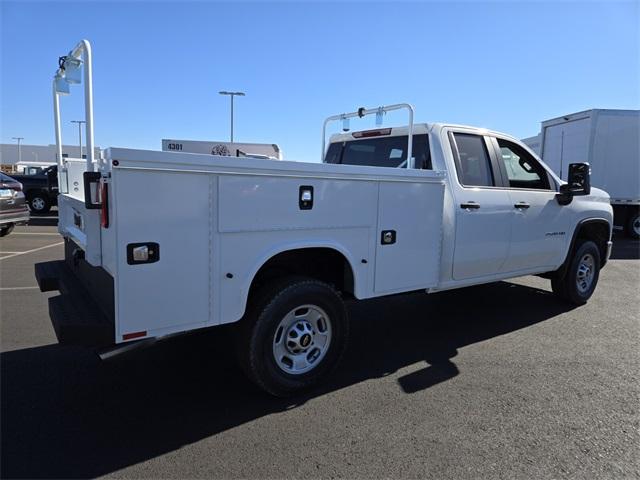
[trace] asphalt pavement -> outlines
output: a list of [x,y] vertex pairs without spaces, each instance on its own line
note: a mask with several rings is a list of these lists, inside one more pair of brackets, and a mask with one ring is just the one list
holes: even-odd
[[64,256],[54,219],[19,228],[0,242],[1,477],[6,478],[72,478],[104,476],[122,478],[405,478],[461,479],[640,478],[640,307],[637,300],[640,283],[640,243],[616,237],[613,258],[601,274],[599,286],[588,305],[573,309],[555,299],[546,280],[530,277],[432,295],[403,295],[351,304],[352,337],[345,359],[335,376],[324,388],[293,400],[272,399],[245,380],[236,365],[227,329],[216,329],[181,337],[109,362],[101,362],[90,349],[58,346],[48,317],[47,298],[55,293],[38,292],[32,264]]

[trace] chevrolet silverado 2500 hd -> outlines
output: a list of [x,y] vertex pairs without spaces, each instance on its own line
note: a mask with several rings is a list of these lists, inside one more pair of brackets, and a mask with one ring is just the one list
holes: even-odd
[[[61,295],[50,298],[50,315],[59,341],[104,347],[103,357],[174,334],[236,322],[237,350],[244,370],[255,383],[274,395],[289,395],[318,383],[335,368],[345,348],[350,327],[344,300],[369,298],[410,291],[435,292],[532,274],[549,277],[554,293],[574,304],[584,304],[595,291],[600,268],[606,264],[611,248],[612,210],[607,193],[590,187],[588,164],[573,164],[564,183],[521,142],[506,134],[444,123],[413,124],[413,108],[405,103],[330,117],[325,123],[405,108],[409,113],[409,126],[349,132],[331,136],[321,164],[112,148],[93,163],[90,44],[84,40],[66,57],[55,78],[54,97],[57,142],[60,146],[58,95],[68,74],[72,79],[80,67],[85,68],[88,158],[60,163],[59,230],[65,239],[65,260],[36,264],[36,276],[42,291],[59,290]],[[179,192],[180,202],[166,192],[171,190]],[[85,190],[70,189],[81,181]]]

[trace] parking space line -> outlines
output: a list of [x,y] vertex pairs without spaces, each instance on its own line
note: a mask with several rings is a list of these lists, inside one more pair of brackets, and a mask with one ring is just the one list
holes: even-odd
[[13,254],[0,258],[0,260],[4,260],[9,258],[13,258],[17,256],[32,253],[38,251],[56,246],[62,245],[65,243],[63,242],[57,242],[59,243],[52,244],[37,248],[22,252]]
[[12,235],[35,235],[56,236],[60,235],[59,233],[47,232],[12,232]]
[[7,251],[0,251],[0,255],[11,254],[21,253],[23,252]]
[[25,290],[38,289],[39,291],[39,287],[37,286],[30,286],[26,287],[2,287],[1,286],[0,291],[6,291]]

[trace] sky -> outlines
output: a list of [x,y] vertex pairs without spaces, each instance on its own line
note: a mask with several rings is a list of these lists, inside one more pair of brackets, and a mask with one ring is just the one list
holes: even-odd
[[[13,143],[11,137],[22,136],[25,144],[54,144],[51,81],[59,59],[84,37],[92,43],[94,58],[94,116],[96,145],[104,148],[112,146],[160,150],[162,138],[227,141],[229,137],[229,99],[218,94],[221,89],[246,91],[246,96],[235,100],[235,141],[242,142],[278,143],[289,160],[319,161],[322,123],[328,115],[408,101],[416,108],[416,122],[449,122],[490,128],[521,138],[537,134],[541,120],[592,108],[640,109],[640,1],[565,2],[364,2],[150,2],[44,2],[0,0],[0,142]],[[77,144],[78,129],[69,121],[83,118],[83,87],[75,86],[70,96],[61,98],[64,144]],[[396,113],[386,116],[385,125],[406,123],[406,114]],[[372,128],[374,118],[351,122],[352,129]]]

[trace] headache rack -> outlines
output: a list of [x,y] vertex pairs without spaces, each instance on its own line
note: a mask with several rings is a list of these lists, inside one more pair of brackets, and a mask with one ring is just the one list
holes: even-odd
[[376,108],[368,109],[364,107],[360,107],[357,111],[349,113],[344,113],[326,118],[323,124],[322,143],[321,162],[324,162],[326,151],[326,132],[327,126],[330,122],[339,121],[343,121],[343,131],[349,131],[349,118],[363,118],[364,116],[376,114],[376,125],[382,125],[383,115],[390,111],[405,109],[409,111],[408,134],[408,144],[406,168],[414,169],[414,160],[412,157],[412,150],[413,124],[414,110],[413,106],[407,103],[401,103],[385,106],[381,106]]

